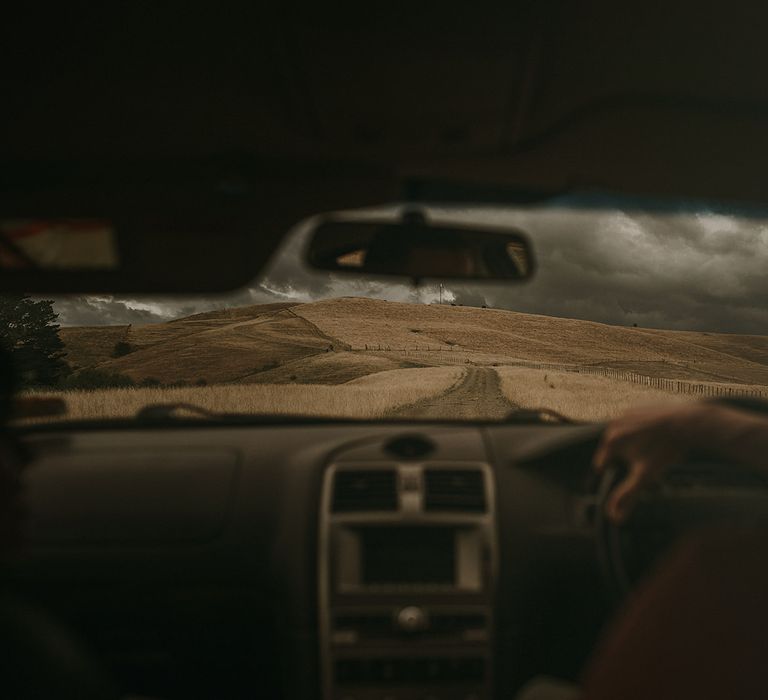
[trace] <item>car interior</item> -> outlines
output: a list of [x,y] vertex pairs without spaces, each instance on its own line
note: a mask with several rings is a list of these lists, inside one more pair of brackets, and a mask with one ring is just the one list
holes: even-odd
[[[636,198],[638,202],[698,201],[733,211],[764,211],[768,154],[767,7],[752,3],[553,2],[316,4],[308,7],[252,2],[19,6],[4,14],[0,159],[0,292],[37,295],[217,295],[244,287],[259,277],[297,224],[310,226],[306,265],[354,279],[393,274],[417,286],[424,278],[492,280],[518,290],[544,265],[534,236],[516,227],[448,226],[422,214],[429,207],[544,206],[565,196]],[[12,370],[3,364],[2,490],[13,491],[18,466],[25,505],[22,542],[2,557],[0,696],[11,698],[449,700],[577,698],[608,629],[682,537],[726,524],[759,532],[768,514],[768,477],[704,455],[670,472],[621,527],[606,519],[603,506],[622,475],[620,466],[596,475],[591,462],[605,425],[525,410],[501,420],[369,419],[276,413],[251,416],[204,413],[189,421],[168,408],[142,412],[141,419],[11,421]],[[65,233],[88,231],[87,245],[48,264],[12,244],[20,221],[69,220]],[[693,639],[729,604],[713,595],[674,625]],[[766,665],[757,652],[738,668],[743,685],[720,697],[760,697]],[[685,675],[656,664],[659,691],[646,698],[686,697]],[[385,205],[402,206],[401,218],[349,217]],[[762,400],[732,398],[747,411],[766,411]],[[689,668],[719,667],[702,651]],[[385,241],[386,256],[357,255]],[[753,554],[763,540],[735,539]],[[766,642],[743,637],[744,648],[763,649]],[[644,643],[653,648],[663,630],[649,631]],[[754,620],[766,618],[757,598]]]

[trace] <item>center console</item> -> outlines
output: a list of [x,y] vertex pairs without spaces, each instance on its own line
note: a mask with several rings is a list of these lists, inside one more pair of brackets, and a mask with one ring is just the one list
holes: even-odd
[[492,469],[481,462],[404,462],[338,462],[329,466],[325,474],[320,514],[319,545],[320,638],[324,699],[329,700],[478,700],[492,696],[493,672],[494,587],[497,555]]

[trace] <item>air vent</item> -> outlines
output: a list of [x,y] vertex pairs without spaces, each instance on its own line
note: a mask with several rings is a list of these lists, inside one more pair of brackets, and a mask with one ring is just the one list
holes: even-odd
[[397,496],[396,473],[393,469],[375,469],[373,470],[360,470],[338,471],[335,476],[332,511],[337,512],[378,511],[392,511],[397,510],[398,503]]
[[428,511],[445,511],[486,512],[486,503],[483,473],[479,470],[443,470],[431,469],[426,471],[425,478],[424,508]]

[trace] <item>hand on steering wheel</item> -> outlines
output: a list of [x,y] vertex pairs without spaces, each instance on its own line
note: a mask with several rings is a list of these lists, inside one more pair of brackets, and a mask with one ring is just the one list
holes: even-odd
[[607,425],[593,459],[594,467],[601,474],[610,466],[626,466],[628,475],[609,493],[605,506],[607,516],[615,525],[623,522],[631,512],[635,499],[642,488],[660,477],[667,468],[688,458],[693,452],[702,451],[735,463],[764,468],[768,465],[763,463],[768,445],[768,418],[763,415],[738,410],[722,404],[702,402],[660,407],[651,407],[631,412]]

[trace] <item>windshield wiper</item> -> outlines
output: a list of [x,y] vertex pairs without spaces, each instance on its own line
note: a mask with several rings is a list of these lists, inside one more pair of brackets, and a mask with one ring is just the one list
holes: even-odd
[[150,404],[143,407],[136,413],[135,420],[139,422],[160,422],[178,420],[188,420],[188,417],[179,414],[183,412],[194,414],[194,418],[200,418],[208,420],[219,420],[227,418],[227,414],[216,413],[195,404],[180,402],[175,403],[164,403]]
[[573,424],[577,422],[560,413],[551,409],[545,408],[516,408],[505,417],[504,422],[509,423],[528,423],[551,424]]
[[[135,421],[141,423],[184,422],[197,419],[220,422],[232,422],[253,421],[255,417],[251,414],[229,413],[218,413],[191,403],[178,402],[176,403],[166,403],[150,404],[139,410],[135,417]],[[545,408],[530,409],[526,408],[517,408],[510,412],[504,419],[505,423],[574,424],[573,420],[554,410]],[[314,422],[318,417],[302,417]]]
[[344,422],[355,422],[357,419],[308,415],[276,414],[233,413],[211,411],[195,404],[181,402],[150,404],[142,407],[133,418],[128,417],[121,422],[128,421],[133,424],[143,424],[160,425],[166,423],[193,423],[250,424],[265,424],[308,423],[308,424]]
[[302,421],[313,422],[324,419],[311,416],[270,415],[264,416],[258,414],[218,412],[210,410],[195,404],[182,402],[174,403],[159,403],[146,405],[139,410],[133,418],[133,422],[149,424],[170,423],[185,423],[197,421],[225,423],[248,423],[269,421],[270,422]]

